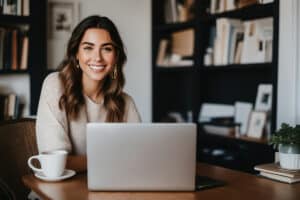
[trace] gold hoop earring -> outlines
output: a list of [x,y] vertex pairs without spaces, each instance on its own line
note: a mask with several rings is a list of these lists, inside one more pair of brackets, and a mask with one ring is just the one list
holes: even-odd
[[118,78],[117,77],[117,66],[115,65],[111,78],[114,79]]

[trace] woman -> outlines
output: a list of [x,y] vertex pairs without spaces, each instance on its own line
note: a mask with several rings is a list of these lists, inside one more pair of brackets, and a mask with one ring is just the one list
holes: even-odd
[[66,149],[69,153],[67,164],[67,168],[77,171],[82,171],[86,170],[86,122],[140,122],[140,117],[132,98],[123,92],[123,88],[125,81],[123,73],[123,68],[126,58],[123,43],[116,27],[111,20],[106,17],[98,16],[90,16],[80,22],[74,30],[68,42],[66,56],[59,67],[59,72],[52,73],[44,81],[38,108],[36,129],[38,148],[40,152],[59,149]]

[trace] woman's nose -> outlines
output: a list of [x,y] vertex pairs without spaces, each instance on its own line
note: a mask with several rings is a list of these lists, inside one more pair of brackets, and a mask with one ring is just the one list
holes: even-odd
[[100,60],[101,62],[103,58],[101,52],[102,51],[95,51],[95,55],[94,56],[95,60],[99,62]]

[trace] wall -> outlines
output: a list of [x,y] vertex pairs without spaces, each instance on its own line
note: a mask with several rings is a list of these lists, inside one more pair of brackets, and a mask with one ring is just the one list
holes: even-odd
[[280,1],[280,5],[279,44],[279,50],[278,93],[277,102],[278,100],[277,111],[277,129],[282,122],[290,123],[291,125],[300,124],[300,64],[299,60],[300,41],[300,17],[299,19],[300,11],[300,2],[297,0],[290,0],[286,1]]
[[[80,20],[90,15],[96,14],[108,16],[115,23],[119,30],[124,43],[127,49],[128,62],[127,63],[124,70],[126,79],[125,91],[129,93],[133,97],[144,122],[150,122],[152,118],[152,114],[151,103],[152,99],[151,92],[151,0],[77,0],[80,6],[79,17]],[[65,50],[67,39],[58,40],[56,39],[48,40],[48,66],[51,68],[55,68],[63,57]],[[55,0],[64,2],[66,0]]]

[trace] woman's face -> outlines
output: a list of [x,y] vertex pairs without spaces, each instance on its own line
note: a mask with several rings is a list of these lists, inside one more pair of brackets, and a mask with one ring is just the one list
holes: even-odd
[[101,83],[105,78],[112,71],[114,66],[116,62],[116,51],[110,36],[109,32],[103,29],[95,28],[91,28],[86,30],[79,45],[78,51],[76,57],[79,62],[80,67],[83,72],[83,84],[94,83]]

